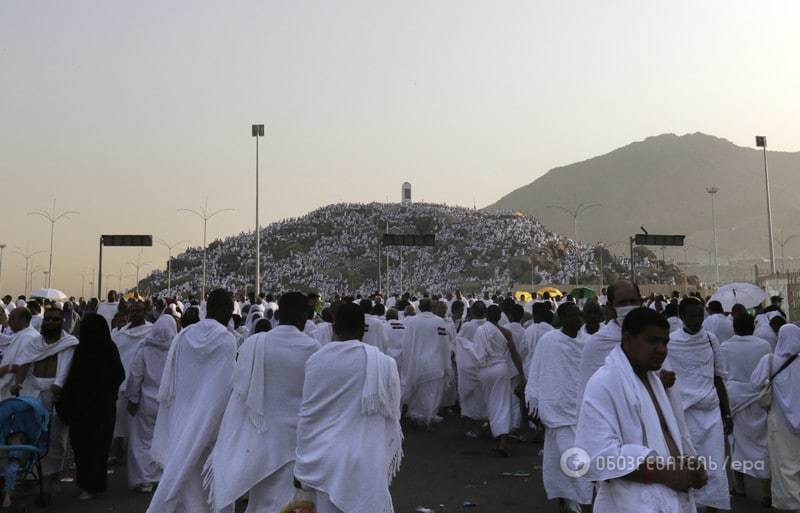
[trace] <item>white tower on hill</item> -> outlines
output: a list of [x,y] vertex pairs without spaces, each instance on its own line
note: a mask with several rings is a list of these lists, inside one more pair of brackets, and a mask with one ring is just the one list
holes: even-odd
[[401,196],[401,204],[412,204],[411,188],[411,184],[407,182],[402,183]]

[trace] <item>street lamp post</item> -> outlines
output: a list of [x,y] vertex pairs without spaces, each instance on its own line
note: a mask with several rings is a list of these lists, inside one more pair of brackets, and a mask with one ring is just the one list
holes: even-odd
[[576,245],[575,254],[576,259],[575,266],[575,285],[578,286],[580,269],[578,259],[578,250],[577,246],[578,242],[578,234],[577,221],[578,217],[589,209],[603,206],[599,203],[582,203],[576,205],[574,209],[569,209],[559,205],[548,205],[548,208],[554,208],[566,213],[573,218],[573,227],[574,241]]
[[193,214],[200,218],[203,222],[203,255],[202,274],[201,297],[201,302],[205,300],[206,274],[207,232],[207,225],[208,221],[220,213],[234,210],[229,208],[220,209],[210,213],[208,212],[207,207],[208,201],[206,197],[206,201],[199,211],[191,209],[178,209],[178,212],[185,212]]
[[257,298],[260,293],[260,231],[259,208],[259,138],[264,136],[264,124],[255,124],[251,126],[252,132],[252,136],[256,138],[256,185],[255,189],[256,193],[255,215],[256,219],[255,226],[256,250],[255,277],[255,297]]
[[55,208],[56,201],[54,198],[52,210],[51,212],[43,211],[37,211],[29,212],[28,215],[36,215],[42,217],[51,223],[51,227],[50,240],[49,263],[47,279],[47,286],[49,289],[51,285],[52,271],[53,252],[54,232],[54,227],[57,222],[70,216],[80,214],[76,211],[67,211],[57,214]]
[[781,238],[776,238],[775,240],[779,245],[781,249],[781,262],[782,272],[786,273],[785,248],[786,245],[791,241],[799,237],[797,234],[791,235],[784,238],[782,230],[781,231]]
[[[45,270],[43,267],[37,265],[27,273],[25,287],[26,285],[25,293],[28,295],[33,288],[33,277],[35,273]],[[26,269],[27,271],[27,266]]]
[[716,283],[718,286],[720,283],[720,277],[718,255],[718,235],[715,211],[715,197],[719,190],[717,187],[713,186],[705,189],[711,198],[712,222],[713,227],[714,259]]
[[140,273],[141,268],[147,265],[153,265],[149,262],[141,262],[141,250],[136,262],[128,261],[127,264],[133,267],[136,271],[136,280],[134,290],[138,295],[138,289]]
[[[28,252],[23,253],[21,249],[17,248],[13,253],[18,255],[24,258],[25,260],[24,291],[26,294],[30,292],[29,287],[29,274],[30,262],[31,258],[39,254],[44,253],[44,251],[40,251]],[[31,283],[31,289],[32,287],[32,281]]]
[[187,240],[183,240],[170,244],[160,239],[156,239],[158,243],[164,246],[168,249],[168,259],[167,266],[168,282],[167,287],[169,295],[172,291],[171,284],[171,266],[172,250],[177,247],[183,244],[188,244],[191,242]]
[[771,273],[775,274],[776,270],[773,229],[771,207],[771,200],[768,168],[767,155],[767,140],[766,136],[756,136],[756,146],[763,148],[763,154],[765,181],[767,211],[768,229],[769,247],[770,253]]

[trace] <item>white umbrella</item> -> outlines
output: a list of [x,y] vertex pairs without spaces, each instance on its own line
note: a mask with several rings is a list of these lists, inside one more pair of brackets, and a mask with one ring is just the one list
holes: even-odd
[[747,308],[753,308],[761,304],[767,297],[766,292],[758,286],[751,283],[732,283],[721,286],[711,297],[710,301],[719,301],[722,305],[724,311],[729,312],[736,303],[741,304]]
[[53,301],[60,301],[67,300],[68,296],[63,292],[59,290],[50,288],[39,288],[41,289],[36,289],[31,292],[30,297],[34,298],[38,298],[47,299]]

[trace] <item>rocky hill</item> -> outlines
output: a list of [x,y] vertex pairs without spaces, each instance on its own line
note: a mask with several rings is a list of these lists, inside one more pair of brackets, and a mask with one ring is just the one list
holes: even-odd
[[[382,288],[391,291],[401,290],[442,292],[460,288],[464,290],[508,290],[515,283],[530,283],[532,272],[535,283],[566,283],[574,280],[576,265],[583,283],[598,283],[601,251],[606,281],[625,269],[626,261],[616,259],[599,248],[590,247],[550,232],[534,218],[509,211],[489,212],[432,204],[335,204],[318,209],[304,216],[271,224],[262,230],[262,289],[276,291],[294,289],[319,291],[324,294],[378,291],[378,239],[388,228],[393,233],[436,233],[436,247],[388,248],[381,260]],[[254,231],[211,242],[208,249],[208,289],[219,285],[241,294],[252,287],[254,272]],[[197,293],[200,289],[202,248],[191,248],[172,260],[173,289],[182,293]],[[675,267],[664,269],[651,253],[640,265],[646,280],[673,279],[680,273]],[[160,269],[141,281],[140,290],[155,293],[167,293],[166,273]],[[386,284],[387,253],[389,272]]]

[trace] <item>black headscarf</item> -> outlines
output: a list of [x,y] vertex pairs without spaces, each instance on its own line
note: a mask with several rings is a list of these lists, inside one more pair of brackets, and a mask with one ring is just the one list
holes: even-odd
[[117,348],[110,335],[108,324],[102,316],[88,312],[83,318],[80,325],[80,341],[75,350],[70,370],[57,406],[58,415],[68,424],[75,421],[90,422],[96,418],[104,418],[115,405],[119,388],[126,376]]

